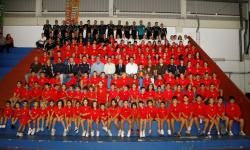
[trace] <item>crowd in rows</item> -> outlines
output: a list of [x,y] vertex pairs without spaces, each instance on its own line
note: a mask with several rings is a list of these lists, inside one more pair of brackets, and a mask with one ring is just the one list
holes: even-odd
[[[221,135],[221,128],[218,124],[221,120],[225,121],[225,131],[233,135],[231,130],[233,121],[240,122],[240,135],[246,135],[243,131],[244,123],[239,106],[235,102],[235,98],[231,96],[230,101],[225,107],[223,100],[223,92],[220,88],[220,81],[210,68],[207,62],[202,59],[197,48],[187,41],[187,37],[172,35],[170,39],[166,39],[166,31],[163,39],[157,24],[151,28],[152,35],[148,36],[149,29],[145,28],[141,37],[133,39],[133,26],[129,26],[129,33],[124,25],[121,29],[121,37],[127,38],[119,39],[119,25],[97,25],[96,39],[86,41],[89,35],[93,36],[96,23],[76,26],[64,24],[60,26],[56,23],[53,27],[47,22],[44,26],[44,38],[46,42],[42,56],[36,57],[30,66],[30,70],[25,76],[25,83],[18,82],[13,95],[7,103],[3,114],[1,127],[5,127],[7,119],[12,118],[13,127],[18,119],[20,123],[17,135],[22,137],[25,127],[29,126],[28,134],[33,134],[44,130],[44,122],[51,131],[51,135],[55,135],[55,122],[61,122],[64,128],[63,135],[67,135],[73,122],[76,127],[74,132],[79,132],[80,125],[84,136],[94,135],[99,136],[99,123],[109,136],[113,136],[109,127],[113,122],[119,131],[118,135],[123,137],[125,133],[124,128],[124,122],[129,123],[128,137],[130,137],[134,124],[138,125],[139,137],[145,137],[146,124],[150,125],[148,133],[152,134],[152,121],[158,121],[158,135],[164,135],[163,125],[166,120],[168,127],[167,134],[181,136],[181,131],[185,126],[187,135],[189,135],[194,122],[200,133],[210,135],[213,125],[217,130],[217,134]],[[181,126],[177,132],[175,129],[174,122],[180,122]],[[136,29],[136,35],[141,35],[140,24]],[[204,129],[200,129],[200,121],[206,122]],[[95,135],[91,123],[96,123],[97,127]],[[134,41],[130,41],[126,32],[130,34]],[[82,123],[86,121],[88,125],[86,130]],[[32,104],[31,109],[28,104]],[[103,36],[104,40],[100,40]]]

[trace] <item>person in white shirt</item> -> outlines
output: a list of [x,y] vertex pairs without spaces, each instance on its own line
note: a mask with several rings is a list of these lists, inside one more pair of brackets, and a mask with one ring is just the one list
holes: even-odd
[[116,67],[115,69],[115,65],[116,64],[112,63],[111,57],[108,57],[107,63],[104,65],[104,71],[106,75],[112,75],[115,73]]
[[38,48],[44,48],[45,43],[47,38],[46,37],[44,33],[41,34],[41,39],[36,42],[37,49]]
[[134,60],[131,56],[130,61],[126,66],[126,73],[129,75],[137,74],[138,70],[138,66],[135,62],[134,64]]

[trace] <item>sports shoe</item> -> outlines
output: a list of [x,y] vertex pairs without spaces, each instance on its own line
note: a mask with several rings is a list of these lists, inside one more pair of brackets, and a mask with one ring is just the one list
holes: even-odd
[[229,136],[233,136],[233,132],[231,131],[229,131]]
[[247,135],[242,131],[240,131],[239,135],[243,136]]
[[217,132],[217,136],[220,136],[220,132]]
[[107,128],[107,127],[103,126],[105,127],[102,127],[102,128],[106,133],[108,129]]
[[43,126],[41,129],[41,132],[45,131],[44,130]]
[[84,136],[89,137],[89,132],[86,132],[86,135]]
[[51,128],[51,136],[54,136],[56,131],[57,130],[53,128],[52,130]]
[[40,128],[38,128],[37,127],[36,132],[39,132],[40,130]]
[[145,131],[144,129],[142,133],[143,137],[146,137],[145,132]]
[[23,133],[21,131],[19,134],[20,137],[23,137]]
[[111,130],[108,130],[108,134],[111,138],[112,134]]
[[4,126],[0,125],[0,129],[1,128]]
[[6,128],[6,125],[2,125],[2,128]]
[[91,135],[93,138],[94,134],[94,130],[91,131]]
[[99,137],[100,133],[98,129],[96,132],[96,136]]
[[160,131],[161,136],[162,135],[164,135],[164,130],[162,128]]
[[140,129],[139,136],[141,139],[143,137],[143,133]]
[[74,128],[76,129],[74,130],[77,135],[79,133],[79,129],[78,128]]
[[[167,130],[169,131],[167,131],[169,136],[171,136],[171,134],[172,134],[170,129]],[[164,135],[164,132],[163,133]]]
[[31,134],[32,135],[34,135],[36,131],[35,127],[34,129],[33,127]]
[[86,135],[86,131],[84,130],[83,129],[82,136],[85,136]]
[[212,134],[209,132],[206,134],[209,136]]
[[32,131],[32,129],[30,127],[27,134],[30,135],[31,135]]
[[127,137],[130,137],[131,133],[131,130],[128,130]]
[[148,134],[150,135],[152,132],[151,128],[150,130],[149,128]]
[[63,136],[67,136],[67,129],[64,129]]
[[121,133],[121,137],[124,137],[124,131],[122,129]]
[[17,132],[16,136],[20,136],[20,132]]
[[121,130],[118,131],[118,136],[121,136]]

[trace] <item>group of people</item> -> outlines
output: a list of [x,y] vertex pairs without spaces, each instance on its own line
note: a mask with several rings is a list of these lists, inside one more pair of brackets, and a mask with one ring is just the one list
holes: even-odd
[[[211,129],[215,126],[219,136],[221,132],[220,121],[225,121],[225,132],[233,136],[232,125],[234,121],[240,122],[240,135],[244,135],[244,120],[241,116],[241,109],[235,102],[235,97],[230,97],[226,106],[223,100],[223,92],[220,88],[220,81],[209,67],[207,62],[203,61],[196,47],[187,41],[187,37],[173,35],[168,39],[164,38],[164,42],[155,39],[160,38],[161,32],[154,38],[156,27],[152,28],[152,34],[146,41],[148,30],[145,29],[144,37],[132,41],[119,40],[118,26],[114,26],[101,24],[97,29],[97,37],[100,38],[100,32],[106,35],[101,29],[105,29],[109,33],[104,41],[96,39],[84,41],[81,36],[85,32],[92,35],[95,30],[95,25],[86,24],[81,28],[82,23],[78,26],[64,24],[60,27],[57,22],[53,27],[47,22],[44,26],[44,39],[48,45],[42,55],[34,58],[34,62],[30,66],[30,70],[25,76],[25,84],[19,81],[10,100],[6,103],[1,120],[1,128],[6,128],[7,119],[11,121],[13,128],[19,119],[20,125],[16,136],[23,136],[24,129],[28,126],[28,135],[33,135],[38,132],[44,131],[45,126],[51,131],[51,135],[56,135],[55,123],[60,122],[64,128],[63,136],[67,136],[74,122],[76,134],[82,127],[82,136],[99,136],[99,128],[100,124],[109,136],[113,135],[110,127],[112,123],[117,127],[118,136],[125,137],[125,131],[128,137],[138,132],[139,137],[145,137],[147,131],[150,135],[152,131],[152,122],[157,121],[159,135],[172,135],[181,136],[182,129],[186,127],[186,134],[190,135],[194,123],[200,135],[211,135]],[[128,132],[123,129],[125,121],[129,126]],[[175,122],[180,122],[180,128],[175,131]],[[126,36],[126,28],[122,27],[122,36]],[[169,130],[165,131],[163,126],[166,121]],[[200,128],[201,121],[205,123],[204,128]],[[95,132],[92,126],[94,122],[97,126]],[[112,29],[116,30],[117,35],[113,34]],[[140,35],[139,32],[138,25],[136,34]],[[131,34],[134,28],[130,26]],[[59,42],[55,37],[60,36]],[[87,124],[86,128],[83,123]]]

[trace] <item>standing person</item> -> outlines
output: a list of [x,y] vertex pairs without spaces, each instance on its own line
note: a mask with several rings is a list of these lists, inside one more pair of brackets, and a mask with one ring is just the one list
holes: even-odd
[[229,100],[229,104],[226,105],[226,114],[229,118],[229,135],[232,136],[233,136],[232,127],[234,121],[239,122],[240,124],[240,132],[239,134],[243,136],[245,136],[244,129],[244,120],[241,116],[241,110],[238,104],[235,103],[235,98],[232,96],[230,96]]
[[104,23],[101,19],[100,24],[98,27],[98,32],[100,41],[104,41],[105,37],[104,37],[106,33],[106,25],[104,25]]
[[94,24],[93,24],[91,29],[92,35],[93,37],[97,37],[98,35],[98,29],[97,20],[94,20]]
[[155,21],[155,25],[152,27],[153,33],[153,37],[154,39],[158,39],[158,37],[160,34],[160,28],[157,21],[156,23]]
[[110,57],[109,56],[107,62],[104,66],[104,72],[108,77],[108,88],[110,88],[111,79],[116,70],[116,67],[114,63],[112,63],[112,58]]
[[138,66],[135,62],[134,64],[134,58],[130,57],[129,62],[126,66],[126,73],[131,76],[131,75],[136,74],[137,74],[138,70]]
[[140,20],[140,24],[141,25],[137,26],[137,30],[138,36],[140,40],[143,39],[143,38],[145,34],[145,25],[144,27],[143,22],[144,21]]
[[160,26],[160,31],[159,32],[161,39],[162,40],[166,39],[167,33],[167,28],[164,27],[163,23],[161,23]]
[[116,27],[116,37],[115,38],[117,39],[119,35],[119,38],[122,38],[123,26],[121,24],[121,20],[118,20],[118,25]]
[[[127,39],[129,39],[130,35],[130,27],[128,22],[127,20],[124,27],[123,25],[124,35]],[[122,37],[123,37],[123,36],[122,35]]]
[[152,31],[151,22],[148,22],[146,29],[145,28],[146,34],[146,38],[149,39],[150,39],[150,38],[152,35]]
[[51,24],[49,24],[49,20],[46,20],[46,24],[44,24],[43,29],[45,35],[48,40],[50,36],[50,30],[51,32],[52,28]]
[[107,34],[108,38],[112,36],[110,35],[114,36],[114,27],[115,27],[112,20],[110,20],[110,22],[107,26],[108,33]]
[[131,35],[134,40],[137,38],[137,28],[136,23],[137,22],[133,21],[133,25],[131,27]]
[[60,29],[60,25],[58,24],[58,20],[55,20],[55,25],[54,23],[52,30],[53,28],[53,32],[54,36],[53,34],[55,40],[58,36]]

